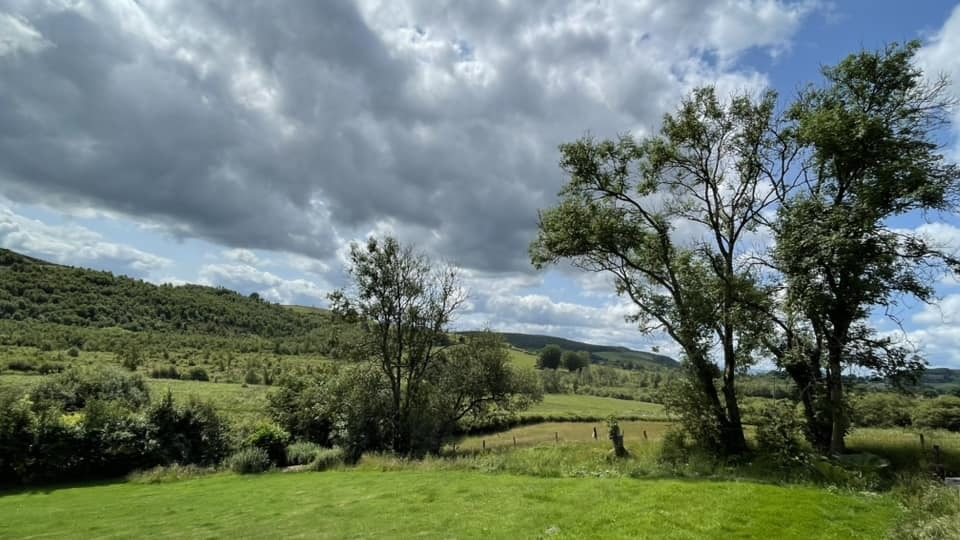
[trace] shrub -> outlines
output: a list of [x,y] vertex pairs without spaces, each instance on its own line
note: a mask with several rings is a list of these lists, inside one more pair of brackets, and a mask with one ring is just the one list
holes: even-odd
[[65,364],[58,362],[45,362],[37,368],[38,372],[46,375],[63,372],[66,368]]
[[244,379],[244,383],[250,385],[255,385],[260,383],[260,379],[256,371],[252,369],[248,369],[245,375]]
[[867,427],[906,427],[912,424],[911,413],[914,408],[914,401],[905,396],[889,393],[869,393],[854,399],[852,410],[852,420],[857,425]]
[[200,367],[193,367],[188,371],[187,377],[189,380],[200,381],[209,381],[209,376],[207,372],[204,368]]
[[33,371],[37,368],[35,366],[32,362],[25,360],[21,360],[12,360],[7,363],[7,369],[14,371],[29,372]]
[[183,465],[174,463],[166,466],[158,466],[145,470],[134,471],[127,476],[127,481],[136,484],[153,484],[174,482],[191,479],[214,473],[215,469],[207,467],[200,467],[196,465]]
[[130,409],[139,409],[150,401],[149,391],[143,378],[139,375],[108,367],[98,366],[96,367],[74,367],[46,378],[38,383],[31,392],[31,399],[40,407],[52,406],[70,412],[83,409],[88,401],[119,401]]
[[290,438],[289,433],[279,426],[271,423],[261,424],[249,437],[246,442],[246,446],[258,448],[262,449],[268,456],[272,463],[281,466],[285,464],[286,454],[286,446]]
[[946,395],[931,399],[921,401],[913,416],[913,423],[916,427],[934,429],[944,429],[954,431],[960,431],[960,396]]
[[756,431],[756,438],[758,450],[764,455],[770,458],[781,468],[788,468],[807,463],[809,459],[809,452],[802,441],[802,435],[803,423],[797,414],[794,406],[789,402],[775,401],[761,410]]
[[147,415],[151,425],[152,437],[156,442],[159,463],[191,463],[203,465],[212,465],[217,463],[229,452],[228,431],[227,426],[211,404],[192,398],[182,405],[176,405],[169,390],[162,400],[151,408]]
[[77,358],[79,355],[79,350],[75,347],[71,347],[67,352],[67,356],[71,357],[72,358]]
[[181,379],[180,374],[174,365],[169,365],[167,366],[154,367],[150,373],[150,377],[161,379]]
[[326,384],[328,377],[312,378],[304,376],[289,375],[282,378],[278,388],[267,395],[269,413],[272,419],[295,438],[320,444],[322,446],[330,446],[334,427],[329,400],[330,392]]
[[323,449],[318,444],[310,442],[297,442],[286,447],[286,463],[289,465],[306,465],[312,463]]
[[312,471],[321,472],[327,470],[343,463],[345,458],[344,453],[341,449],[337,448],[321,449],[310,464],[310,468]]
[[256,474],[264,472],[270,469],[271,465],[271,461],[266,451],[261,448],[255,447],[244,448],[233,454],[226,461],[226,466],[235,473],[242,474]]

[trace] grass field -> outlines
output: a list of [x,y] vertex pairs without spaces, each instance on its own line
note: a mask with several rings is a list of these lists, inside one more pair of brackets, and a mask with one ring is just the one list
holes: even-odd
[[0,538],[198,538],[225,537],[314,538],[712,538],[882,538],[899,516],[895,502],[889,497],[834,493],[814,488],[788,488],[748,483],[605,479],[537,478],[464,472],[387,472],[340,471],[323,473],[275,474],[251,476],[220,475],[166,484],[117,484],[29,491],[0,496]]
[[545,394],[542,402],[533,406],[522,414],[547,416],[553,419],[588,417],[601,419],[611,415],[623,418],[639,418],[662,419],[666,417],[662,405],[651,403],[585,395],[563,394]]
[[[604,422],[546,422],[517,427],[507,431],[493,434],[468,437],[458,442],[457,447],[463,450],[476,450],[482,448],[484,441],[487,449],[518,446],[532,446],[540,444],[548,444],[576,442],[581,443],[595,443],[609,449],[607,428]],[[619,423],[624,433],[626,444],[638,445],[645,441],[651,443],[659,441],[671,424],[665,422],[643,421],[624,421]],[[593,428],[597,430],[598,440],[593,439]],[[647,432],[647,439],[643,438],[643,432]]]

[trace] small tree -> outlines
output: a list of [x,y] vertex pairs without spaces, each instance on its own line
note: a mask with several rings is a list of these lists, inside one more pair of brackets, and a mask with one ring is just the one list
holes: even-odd
[[552,344],[544,347],[539,356],[537,362],[537,369],[555,369],[560,368],[563,352],[559,346]]
[[589,364],[589,353],[583,352],[565,351],[562,355],[561,365],[570,372],[578,371],[588,366]]
[[352,245],[348,271],[354,281],[352,289],[334,292],[330,297],[334,313],[357,324],[362,331],[355,334],[351,349],[361,365],[342,374],[335,391],[339,396],[331,408],[343,435],[349,439],[348,452],[354,458],[367,449],[389,449],[401,455],[419,454],[438,450],[440,442],[458,421],[469,416],[484,416],[495,407],[506,410],[521,408],[539,393],[534,377],[525,379],[509,366],[502,342],[485,333],[458,344],[449,344],[447,337],[449,323],[466,298],[456,269],[448,266],[433,266],[425,256],[399,244],[395,238],[369,239],[365,246]]

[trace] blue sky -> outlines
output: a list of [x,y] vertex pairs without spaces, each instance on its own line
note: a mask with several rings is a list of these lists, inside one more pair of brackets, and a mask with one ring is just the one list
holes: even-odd
[[[157,282],[198,282],[258,293],[275,302],[324,305],[327,292],[344,284],[343,263],[348,244],[372,234],[391,233],[463,268],[472,303],[457,325],[539,333],[674,353],[677,349],[661,335],[643,336],[623,320],[631,305],[613,294],[608,279],[560,268],[538,273],[529,264],[525,249],[535,235],[537,210],[551,204],[563,182],[557,145],[590,133],[599,137],[650,133],[684,93],[701,84],[715,84],[725,92],[773,87],[787,98],[818,77],[818,69],[860,49],[874,49],[892,41],[921,39],[920,67],[960,79],[960,13],[955,2],[688,1],[528,2],[343,1],[272,4],[194,1],[39,2],[0,0],[0,203],[0,246],[63,263],[107,270]],[[960,367],[960,288],[948,279],[938,285],[939,306],[908,303],[897,312],[910,339],[937,365]],[[894,226],[922,230],[947,246],[960,247],[960,219],[943,214],[926,223],[915,216],[899,219]],[[945,154],[957,160],[959,121],[941,135]],[[884,331],[896,327],[878,315],[874,322]]]

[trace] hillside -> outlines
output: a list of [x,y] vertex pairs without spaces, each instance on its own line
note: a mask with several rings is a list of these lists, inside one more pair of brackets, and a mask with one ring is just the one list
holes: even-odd
[[504,339],[514,347],[534,353],[538,352],[546,346],[551,344],[556,345],[565,350],[586,351],[590,353],[592,362],[596,364],[607,365],[628,369],[649,368],[673,368],[679,365],[673,358],[650,352],[635,351],[625,347],[606,346],[586,343],[552,336],[516,333],[502,333]]
[[189,334],[224,335],[254,335],[262,337],[280,337],[306,334],[321,327],[327,319],[322,313],[308,310],[293,310],[265,302],[254,296],[248,297],[227,289],[195,285],[174,286],[153,284],[112,273],[57,265],[24,256],[6,249],[0,249],[0,319],[97,328],[118,328],[133,331],[170,332]]

